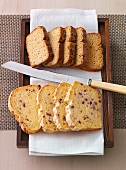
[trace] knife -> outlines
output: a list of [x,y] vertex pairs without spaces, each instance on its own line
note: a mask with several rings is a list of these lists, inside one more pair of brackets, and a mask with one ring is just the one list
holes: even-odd
[[97,81],[99,80],[85,79],[80,77],[76,77],[62,74],[60,74],[48,71],[36,69],[37,68],[33,68],[30,66],[22,64],[13,61],[9,61],[1,65],[3,67],[20,73],[31,76],[32,77],[38,78],[40,79],[47,80],[60,83],[63,82],[73,83],[74,81],[78,81],[85,84],[89,85],[96,88],[100,88],[106,90],[120,93],[125,94],[126,94],[126,86],[115,84],[105,82]]

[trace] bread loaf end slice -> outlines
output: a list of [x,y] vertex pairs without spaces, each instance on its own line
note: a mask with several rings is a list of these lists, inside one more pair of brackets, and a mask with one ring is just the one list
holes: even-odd
[[103,57],[103,52],[101,40],[101,37],[99,33],[88,33],[87,36],[87,55],[84,59],[84,63],[82,69],[88,71],[98,71],[102,70],[104,64]]
[[10,111],[15,117],[15,118],[19,123],[20,126],[23,131],[29,134],[34,133],[35,133],[40,130],[41,127],[39,122],[38,115],[38,108],[36,98],[39,91],[41,87],[40,85],[27,85],[29,86],[25,86],[17,88],[11,92],[11,93],[8,100],[8,107]]

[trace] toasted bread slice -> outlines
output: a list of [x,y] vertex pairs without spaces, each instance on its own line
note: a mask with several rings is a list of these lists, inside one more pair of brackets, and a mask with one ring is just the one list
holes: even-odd
[[34,133],[36,133],[41,128],[38,117],[38,108],[36,98],[39,91],[41,87],[40,85],[30,85],[26,86],[20,87],[12,91],[9,97],[8,103],[8,107],[10,111],[15,117],[16,120],[18,121],[20,126],[23,131],[29,134]]

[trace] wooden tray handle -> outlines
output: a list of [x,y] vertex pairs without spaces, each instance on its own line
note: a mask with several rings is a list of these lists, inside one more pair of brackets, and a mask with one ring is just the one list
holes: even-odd
[[126,86],[115,84],[105,82],[101,82],[96,80],[90,80],[90,85],[93,87],[100,88],[106,90],[120,93],[125,94],[126,94]]

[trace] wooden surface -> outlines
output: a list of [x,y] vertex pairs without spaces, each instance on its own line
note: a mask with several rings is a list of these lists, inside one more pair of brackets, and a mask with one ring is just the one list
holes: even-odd
[[[111,82],[111,66],[110,53],[109,30],[109,23],[108,19],[100,18],[102,19],[98,19],[98,29],[100,34],[101,34],[103,50],[104,64],[104,66],[102,70],[102,80],[106,82]],[[103,115],[104,133],[105,147],[107,147],[109,148],[114,146],[114,136],[113,119],[113,115],[112,98],[111,93],[103,90]],[[30,33],[30,19],[23,19],[21,23],[21,38],[20,57],[20,62],[24,64],[29,65],[28,55],[27,52],[26,48],[25,43],[26,36]],[[20,127],[18,125],[17,132],[17,147],[28,147],[28,135],[22,131]],[[21,86],[30,84],[30,77],[25,75],[20,74],[19,81],[19,85]]]
[[103,156],[82,156],[54,157],[44,157],[28,156],[28,149],[25,148],[21,149],[16,147],[16,131],[1,131],[0,134],[0,170],[125,170],[126,168],[126,130],[120,130],[118,129],[114,131],[115,137],[115,144],[114,148],[109,148],[105,149],[105,155]]
[[24,14],[30,14],[30,9],[35,8],[73,8],[88,9],[95,9],[97,10],[97,14],[126,14],[126,0],[0,0],[0,14],[6,14],[4,15],[15,14],[19,15]]

